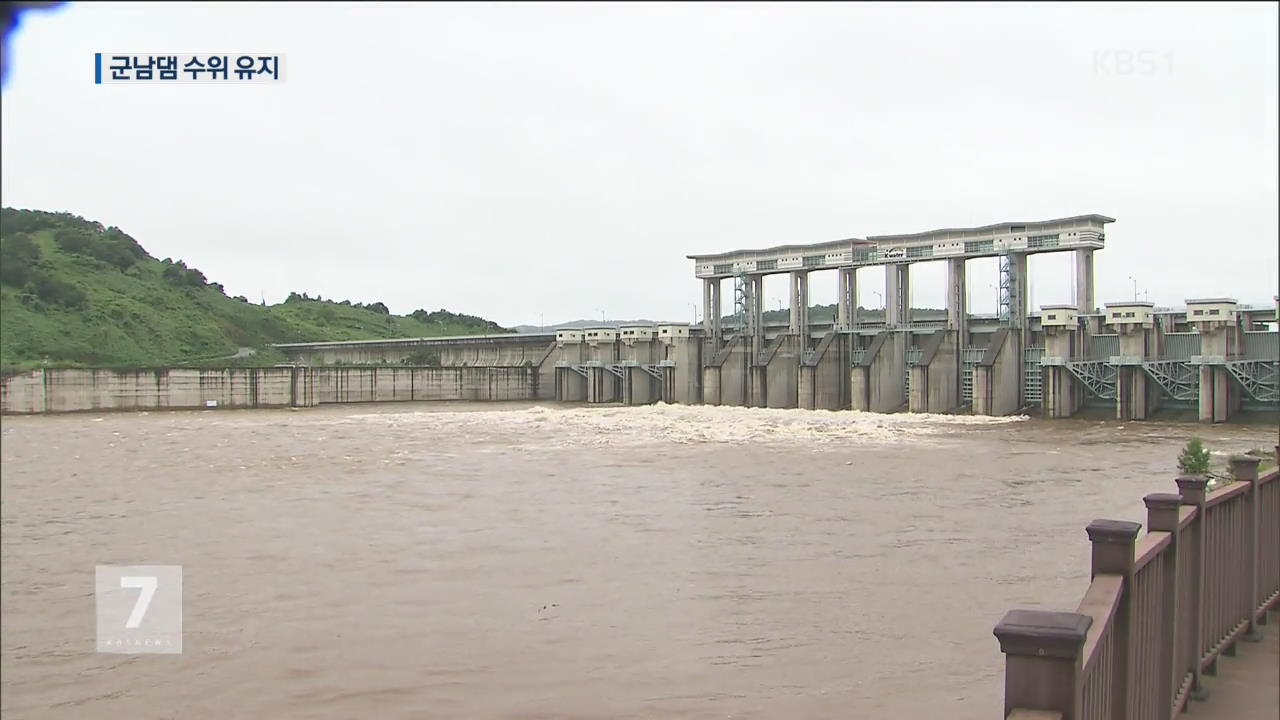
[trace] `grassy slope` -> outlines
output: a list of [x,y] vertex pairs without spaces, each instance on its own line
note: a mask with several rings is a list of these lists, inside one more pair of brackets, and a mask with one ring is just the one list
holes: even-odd
[[[40,365],[47,359],[51,365],[144,366],[183,364],[233,364],[216,358],[233,355],[239,347],[263,347],[267,343],[472,334],[500,331],[477,323],[459,322],[425,323],[408,316],[392,316],[331,302],[303,301],[263,307],[226,297],[214,287],[178,287],[162,278],[164,265],[149,256],[124,272],[95,259],[63,252],[53,240],[53,229],[29,233],[43,251],[39,267],[50,275],[73,283],[85,291],[88,301],[84,308],[75,310],[33,301],[17,288],[0,285],[0,365],[10,368]],[[248,364],[270,364],[282,358],[275,352],[263,352],[244,362]]]

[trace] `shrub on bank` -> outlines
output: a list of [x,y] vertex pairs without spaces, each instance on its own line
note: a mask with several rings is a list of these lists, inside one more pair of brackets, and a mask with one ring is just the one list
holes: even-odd
[[1184,473],[1194,475],[1208,475],[1210,471],[1210,453],[1204,446],[1202,440],[1197,437],[1192,437],[1182,451],[1178,458],[1179,469]]

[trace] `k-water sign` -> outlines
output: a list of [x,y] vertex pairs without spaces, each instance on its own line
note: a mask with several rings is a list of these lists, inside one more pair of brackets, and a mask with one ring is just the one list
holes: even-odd
[[275,53],[218,53],[208,54],[94,53],[94,84],[129,83],[133,84],[208,83],[232,84],[243,83],[273,83],[283,81],[283,56]]

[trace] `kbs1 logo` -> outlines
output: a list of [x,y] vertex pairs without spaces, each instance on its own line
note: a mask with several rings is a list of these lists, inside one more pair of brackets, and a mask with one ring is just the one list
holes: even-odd
[[214,83],[226,84],[278,82],[283,80],[282,56],[275,54],[260,53],[224,54],[159,54],[137,53],[95,53],[94,84],[129,83],[133,84]]
[[1161,52],[1146,50],[1109,49],[1095,51],[1093,55],[1093,71],[1097,75],[1110,77],[1172,75],[1174,59],[1172,52]]
[[182,650],[182,567],[157,565],[139,566],[120,566],[98,565],[95,572],[96,634],[98,652],[128,654],[180,654]]

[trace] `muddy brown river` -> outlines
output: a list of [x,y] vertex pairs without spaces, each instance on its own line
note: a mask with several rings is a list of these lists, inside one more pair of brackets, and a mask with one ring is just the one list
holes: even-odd
[[[1143,494],[1172,491],[1176,452],[1193,432],[1219,453],[1276,445],[1275,424],[1219,426],[1102,420],[1047,421],[700,407],[574,408],[530,405],[400,405],[5,418],[2,423],[0,708],[6,718],[992,718],[1000,714],[1003,661],[991,629],[1009,607],[1073,609],[1087,585],[1089,548],[1083,527],[1093,518],[1144,519]],[[100,564],[183,566],[183,652],[172,656],[95,653],[94,567]]]

